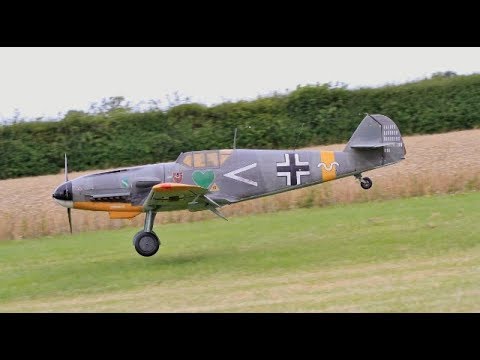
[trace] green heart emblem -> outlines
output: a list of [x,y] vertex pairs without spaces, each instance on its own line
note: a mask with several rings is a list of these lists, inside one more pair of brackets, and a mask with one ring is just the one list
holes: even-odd
[[199,186],[204,187],[202,188],[207,188],[213,183],[215,176],[214,172],[211,170],[201,171],[197,170],[193,172],[192,176],[192,180]]

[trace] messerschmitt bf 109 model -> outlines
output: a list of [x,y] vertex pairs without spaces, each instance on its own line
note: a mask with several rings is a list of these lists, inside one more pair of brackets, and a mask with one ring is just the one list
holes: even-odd
[[157,212],[187,209],[191,211],[209,210],[225,219],[219,210],[222,206],[278,193],[310,186],[348,176],[355,176],[363,189],[369,189],[372,185],[371,179],[362,176],[362,172],[396,163],[405,158],[406,151],[399,129],[393,121],[384,115],[366,115],[354,133],[343,151],[230,149],[197,151],[181,153],[175,162],[160,163],[122,169],[83,176],[69,181],[67,173],[67,161],[65,155],[65,182],[55,190],[53,197],[57,202],[68,209],[68,217],[71,231],[71,208],[98,211],[108,211],[111,219],[122,219],[131,218],[146,212],[144,229],[135,235],[133,241],[136,251],[143,256],[153,256],[159,248],[160,242],[153,229],[154,220]]

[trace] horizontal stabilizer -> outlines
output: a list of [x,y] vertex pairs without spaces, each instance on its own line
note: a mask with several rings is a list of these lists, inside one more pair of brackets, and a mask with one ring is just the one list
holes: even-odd
[[386,146],[391,146],[396,144],[391,142],[390,142],[388,143],[370,143],[350,144],[350,148],[359,149],[373,149],[380,148]]

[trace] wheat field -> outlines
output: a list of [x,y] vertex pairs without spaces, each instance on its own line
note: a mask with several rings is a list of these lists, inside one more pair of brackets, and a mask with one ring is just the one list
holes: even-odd
[[[403,137],[407,151],[406,159],[399,164],[363,173],[373,179],[374,185],[369,191],[362,190],[353,177],[345,178],[315,186],[233,205],[225,207],[222,212],[228,217],[290,209],[301,207],[315,207],[341,203],[359,202],[424,195],[430,195],[480,189],[480,129],[476,129],[440,134]],[[0,180],[0,239],[20,239],[65,233],[69,232],[66,210],[54,202],[51,195],[56,186],[63,182],[64,174],[60,174],[16,179]],[[77,210],[73,209],[72,214],[74,231],[113,229],[129,226],[143,227],[143,214],[132,220],[110,220],[107,213]],[[177,211],[166,213],[160,213],[156,219],[156,224],[176,222],[190,222],[215,217],[211,212],[201,212]],[[344,143],[326,146],[317,146],[309,148],[338,151],[344,148]],[[96,172],[96,170],[68,174],[70,179]],[[69,159],[72,164],[75,159]]]

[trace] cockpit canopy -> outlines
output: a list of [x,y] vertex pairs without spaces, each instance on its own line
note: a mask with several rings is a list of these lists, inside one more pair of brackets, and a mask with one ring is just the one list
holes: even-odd
[[233,151],[234,150],[228,149],[223,149],[221,150],[212,150],[198,151],[183,153],[177,158],[176,162],[181,164],[193,168],[217,168],[223,165],[225,161],[229,158]]

